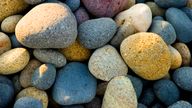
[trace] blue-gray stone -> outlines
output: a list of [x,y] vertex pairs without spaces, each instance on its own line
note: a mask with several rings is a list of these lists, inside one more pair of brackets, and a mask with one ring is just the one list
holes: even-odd
[[11,35],[10,37],[12,48],[15,48],[22,47],[22,44],[20,43],[19,42],[17,39],[15,35]]
[[149,89],[144,90],[140,98],[139,97],[139,102],[143,104],[148,105],[148,106],[152,104],[152,103],[155,99],[155,95],[152,88],[147,88]]
[[56,76],[56,67],[55,69],[54,65],[50,64],[45,64],[41,65],[39,68],[38,67],[32,75],[32,77],[31,82],[33,86],[37,88],[42,90],[46,90],[50,88],[53,84],[55,80]]
[[31,97],[23,97],[19,99],[15,102],[15,103],[13,108],[43,108],[43,103],[42,105],[41,101]]
[[173,79],[176,84],[181,88],[184,90],[188,91],[192,91],[192,67],[182,67],[177,69],[176,69],[174,73],[173,74]]
[[80,0],[66,0],[65,3],[66,4],[69,6],[72,11],[74,11],[79,8],[80,4]]
[[147,108],[147,106],[143,104],[139,103],[138,102],[138,107],[136,108]]
[[52,90],[52,94],[54,101],[61,105],[69,105],[86,103],[90,102],[95,96],[96,92],[96,88],[97,84],[96,80],[90,73],[87,65],[77,62],[72,62],[66,65],[61,69],[58,72],[55,83]]
[[175,7],[178,8],[185,7],[187,3],[188,0],[154,0],[156,4],[160,7],[165,8]]
[[189,102],[181,100],[168,107],[169,108],[192,108],[192,106]]
[[182,11],[186,13],[188,17],[192,20],[192,8],[185,7],[181,9]]
[[163,20],[165,19],[161,16],[156,16],[152,19],[155,20]]
[[166,105],[170,105],[178,101],[180,97],[180,93],[178,88],[173,81],[167,80],[168,79],[164,79],[160,80],[154,83],[153,89],[155,94],[159,100],[165,104]]
[[172,25],[175,29],[177,35],[177,39],[182,42],[187,43],[191,41],[192,39],[192,22],[188,16],[182,11],[180,9],[174,8],[169,8],[166,12],[166,18],[168,22],[172,24]]
[[157,103],[154,104],[150,107],[153,108],[165,108],[162,104],[157,102]]
[[161,35],[161,37],[165,42],[165,43],[169,45],[175,42],[176,38],[176,33],[174,28],[169,22],[160,20],[153,20],[152,24],[149,30],[151,32],[158,34],[160,37]]
[[95,49],[103,46],[109,42],[112,38],[116,32],[117,26],[115,22],[116,21],[112,21],[114,20],[110,18],[97,18],[99,19],[88,20],[82,23],[78,28],[79,37],[80,43],[84,46],[89,49]]

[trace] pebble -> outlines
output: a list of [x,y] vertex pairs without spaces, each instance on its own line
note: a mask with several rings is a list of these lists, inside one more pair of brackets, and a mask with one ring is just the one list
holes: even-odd
[[189,102],[182,100],[179,101],[168,107],[169,108],[192,108],[192,106]]
[[[64,67],[59,70],[57,75],[55,83],[52,90],[52,96],[53,98],[58,104],[63,105],[69,105],[86,103],[90,102],[95,96],[96,92],[97,81],[96,80],[90,73],[88,69],[87,65],[77,62],[71,62]],[[71,86],[72,85],[74,86]]]
[[48,106],[48,97],[46,92],[38,89],[34,87],[30,87],[26,88],[19,92],[21,93],[17,94],[16,101],[21,98],[25,97],[29,97],[37,99],[37,100],[41,101],[42,105],[43,103],[43,108],[47,108]]
[[116,24],[114,20],[110,18],[96,18],[98,19],[94,19],[86,21],[79,25],[78,30],[79,40],[81,44],[85,47],[89,49],[95,49],[103,46],[109,42],[114,35],[117,29],[117,28]]
[[41,101],[38,100],[34,98],[30,97],[24,97],[19,99],[18,99],[15,103],[13,108],[43,108],[43,106],[41,102]]
[[102,102],[100,98],[96,97],[92,100],[92,101],[86,104],[85,103],[85,108],[101,108]]
[[96,78],[104,81],[108,81],[112,79],[113,77],[118,76],[123,76],[127,75],[128,71],[128,67],[127,66],[123,60],[120,55],[115,48],[110,45],[108,45],[101,47],[94,51],[89,60],[88,65],[90,71]]
[[26,9],[28,5],[23,1],[25,0],[11,0],[11,3],[10,0],[1,0],[0,3],[0,8],[1,6],[0,11],[0,23],[2,21],[7,17],[13,15],[22,11]]
[[181,9],[184,13],[185,11],[185,13],[190,19],[191,21],[192,19],[192,8],[185,7]]
[[146,2],[147,6],[148,5],[152,12],[152,16],[164,16],[165,12],[165,10],[157,5],[155,2]]
[[184,90],[188,91],[192,91],[192,84],[191,86],[192,80],[192,68],[190,67],[183,67],[176,69],[173,74],[172,79],[173,77],[173,80],[177,85],[178,86]]
[[114,77],[109,83],[108,85],[103,99],[102,108],[137,108],[137,97],[135,91],[131,82],[128,77],[122,76],[117,76],[119,77]]
[[65,56],[67,60],[72,61],[83,61],[88,60],[91,55],[91,51],[83,46],[79,41],[75,41],[73,44],[66,48],[64,48],[60,49],[60,52]]
[[174,28],[169,22],[160,20],[153,20],[152,24],[149,30],[149,32],[152,32],[157,34],[165,41],[167,45],[173,44],[176,40],[176,33]]
[[74,14],[76,18],[78,24],[80,24],[90,19],[89,15],[85,8],[81,7],[75,11]]
[[4,19],[1,24],[1,29],[3,32],[10,33],[14,33],[15,32],[15,28],[20,19],[24,16],[20,15],[13,15],[11,16],[10,16]]
[[75,17],[67,5],[59,3],[46,3],[38,5],[28,12],[18,23],[15,30],[16,36],[19,42],[25,46],[31,48],[62,48],[67,47],[74,42],[75,42],[77,35],[77,23]]
[[24,0],[27,4],[34,5],[36,5],[40,3],[46,1],[44,0]]
[[53,84],[55,80],[56,76],[56,68],[51,64],[43,64],[39,67],[38,67],[32,75],[31,82],[33,86],[37,88],[42,90],[46,90],[50,88]]
[[171,57],[170,52],[166,44],[160,36],[156,34],[152,33],[141,32],[130,36],[125,39],[121,44],[120,51],[123,58],[127,64],[136,74],[145,79],[150,80],[155,80],[163,78],[168,72],[170,68],[171,64]]
[[164,79],[162,79],[154,83],[153,88],[154,92],[158,99],[166,105],[169,106],[167,105],[171,105],[176,102],[180,99],[180,93],[178,88],[174,82],[170,80]]
[[155,99],[155,95],[152,88],[149,88],[144,90],[143,89],[141,97],[139,98],[139,102],[145,105],[149,105],[148,106],[152,104],[153,103]]
[[107,0],[82,0],[82,1],[84,5],[91,14],[97,17],[112,17],[116,15],[118,13],[126,9],[127,9],[135,4],[135,0],[115,0],[111,1]]
[[172,0],[154,0],[156,4],[160,7],[164,8],[168,8],[172,7],[179,8],[186,6],[188,0],[178,0],[180,1]]
[[1,32],[0,33],[0,55],[7,51],[11,49],[11,43],[10,39],[5,33]]
[[182,63],[182,59],[181,54],[176,50],[178,49],[173,48],[175,47],[169,46],[169,49],[171,53],[171,60],[172,58],[171,63],[171,68],[169,69],[176,69],[180,67]]
[[65,4],[69,6],[72,11],[74,11],[79,8],[80,4],[80,0],[65,0]]
[[150,9],[146,4],[140,3],[141,4],[137,4],[128,9],[124,11],[119,13],[115,18],[115,22],[117,23],[118,28],[117,32],[111,41],[110,44],[116,47],[120,47],[119,46],[124,39],[130,35],[131,35],[138,32],[146,32],[149,28],[152,22],[152,13]]
[[14,33],[13,35],[10,36],[11,44],[12,48],[17,48],[22,47],[22,46],[21,42],[20,44],[16,37]]
[[182,11],[180,9],[174,8],[169,8],[166,12],[165,16],[166,16],[167,21],[172,24],[172,25],[175,29],[177,35],[177,39],[181,42],[187,43],[191,41],[192,39],[192,22],[188,16]]
[[61,67],[63,67],[66,63],[67,62],[66,59],[63,54],[55,50],[49,49],[35,49],[33,52],[33,56],[34,54],[35,58],[44,63],[48,63],[52,64],[58,68]]
[[177,51],[181,54],[182,60],[182,65],[185,66],[189,66],[190,64],[191,58],[191,54],[189,49],[187,45],[183,43],[176,43],[172,46],[176,49],[177,49]]
[[13,74],[18,72],[22,70],[28,63],[30,58],[29,51],[28,53],[27,49],[23,48],[16,48],[12,49],[0,55],[0,74],[7,75]]

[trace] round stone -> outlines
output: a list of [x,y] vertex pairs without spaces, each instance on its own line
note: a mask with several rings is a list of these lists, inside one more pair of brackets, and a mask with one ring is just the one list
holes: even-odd
[[0,55],[5,52],[11,49],[11,43],[10,39],[7,35],[2,32],[0,32]]
[[33,86],[37,88],[42,90],[46,90],[50,88],[53,84],[55,80],[56,76],[56,68],[51,64],[42,64],[39,68],[38,67],[32,75],[31,81],[32,85]]
[[152,12],[152,15],[155,16],[164,16],[165,10],[157,5],[155,2],[147,2],[146,4],[149,6]]
[[128,77],[122,76],[117,76],[119,77],[114,77],[109,83],[108,85],[103,99],[102,108],[137,108],[137,97],[134,89],[131,82]]
[[1,24],[1,30],[7,33],[14,33],[15,31],[15,29],[16,25],[23,16],[21,15],[14,15],[10,16],[4,19]]
[[74,14],[78,23],[79,24],[80,24],[90,19],[89,15],[86,10],[87,9],[85,9],[82,7],[80,7],[80,8],[76,10]]
[[74,11],[79,8],[80,4],[80,0],[65,0],[65,4],[69,6],[72,11]]
[[17,38],[20,43],[27,47],[32,48],[62,48],[67,47],[74,42],[75,42],[77,35],[77,23],[75,17],[71,11],[68,6],[62,3],[45,3],[38,5],[31,10],[20,20],[16,26],[15,33]]
[[83,46],[79,41],[75,41],[75,43],[74,43],[68,47],[66,48],[60,49],[60,52],[65,56],[67,60],[72,61],[83,61],[88,60],[91,54],[91,51]]
[[27,4],[34,5],[38,4],[45,1],[46,0],[24,0]]
[[182,63],[182,59],[181,54],[176,50],[178,49],[173,48],[175,47],[169,46],[169,49],[171,53],[171,60],[172,58],[171,63],[171,69],[175,69],[180,67]]
[[57,74],[56,80],[52,90],[52,96],[53,98],[58,104],[63,105],[69,105],[86,103],[90,102],[95,96],[96,92],[96,88],[97,84],[96,80],[90,73],[88,69],[87,65],[77,62],[71,62],[64,67],[59,70]]
[[30,58],[29,51],[28,53],[27,49],[23,48],[14,48],[16,49],[12,49],[0,55],[0,74],[2,74],[7,75],[16,73],[20,71],[28,64]]
[[136,74],[145,79],[150,80],[155,80],[163,78],[168,72],[170,68],[171,64],[171,57],[169,49],[166,44],[160,36],[156,34],[152,33],[141,32],[143,33],[138,33],[130,36],[125,39],[121,44],[120,51],[123,58],[127,64]]
[[41,101],[38,100],[34,98],[30,97],[24,97],[19,99],[18,99],[15,103],[13,108],[43,108],[43,106],[41,102]]
[[95,49],[103,46],[109,42],[114,35],[116,31],[117,27],[115,21],[112,20],[114,19],[108,18],[97,18],[99,19],[94,19],[86,21],[79,25],[78,29],[79,33],[78,36],[79,34],[79,40],[82,45],[89,49]]
[[188,0],[178,0],[180,1],[172,0],[154,0],[157,5],[163,8],[168,8],[173,7],[180,8],[186,6]]
[[55,65],[57,67],[63,67],[66,63],[66,58],[63,56],[64,55],[59,52],[55,50],[49,49],[36,49],[33,51],[33,56],[34,54],[35,58],[44,63],[49,63]]
[[38,89],[34,87],[30,87],[25,89],[24,89],[21,91],[20,92],[17,96],[16,99],[17,100],[24,97],[31,97],[36,99],[40,101],[41,101],[42,105],[43,103],[43,108],[47,108],[48,106],[48,97],[46,92]]
[[108,81],[112,79],[113,77],[118,76],[123,76],[127,75],[128,71],[128,67],[127,66],[123,60],[120,55],[115,48],[109,45],[106,45],[106,46],[99,48],[96,50],[94,52],[91,56],[89,60],[88,66],[90,71],[96,78],[101,80]]
[[169,108],[192,108],[192,106],[189,102],[182,100],[179,101],[168,107]]

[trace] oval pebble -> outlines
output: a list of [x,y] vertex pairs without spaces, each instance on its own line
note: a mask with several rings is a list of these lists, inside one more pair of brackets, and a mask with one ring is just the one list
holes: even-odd
[[71,10],[74,11],[79,8],[80,4],[80,0],[65,0],[65,4],[68,5]]
[[5,33],[1,32],[0,33],[0,55],[7,51],[11,49],[11,43],[10,39]]
[[165,10],[157,5],[155,2],[146,2],[146,3],[150,8],[152,12],[152,16],[164,16],[165,12]]
[[0,74],[2,74],[7,75],[16,73],[20,71],[28,64],[30,58],[29,51],[28,53],[27,49],[23,48],[16,48],[12,49],[6,52],[1,55],[0,56]]
[[31,48],[62,48],[67,47],[74,42],[75,42],[77,35],[77,23],[75,17],[67,5],[60,3],[44,3],[39,5],[38,5],[28,12],[18,23],[16,27],[15,32],[17,38],[20,43],[25,46]]
[[169,46],[169,49],[171,53],[171,59],[172,57],[171,64],[171,69],[175,69],[180,67],[182,63],[182,59],[181,54],[176,50],[178,49],[173,48],[175,47]]
[[79,25],[78,29],[79,35],[78,33],[79,37],[79,40],[82,45],[89,49],[95,49],[103,46],[109,42],[114,35],[116,31],[117,27],[115,21],[112,20],[114,19],[108,18],[97,18],[99,19],[94,19],[86,21]]
[[63,54],[55,50],[49,49],[35,49],[33,52],[33,56],[34,54],[35,58],[44,63],[49,63],[54,65],[59,68],[59,67],[63,67],[66,63],[66,59],[63,55]]
[[[64,67],[59,70],[57,75],[55,83],[52,90],[52,96],[53,98],[58,104],[63,105],[69,105],[86,103],[90,102],[95,96],[96,92],[96,88],[97,84],[96,80],[89,72],[87,65],[77,62],[71,62]],[[72,85],[74,86],[71,86]]]
[[117,76],[119,77],[114,77],[109,83],[108,85],[103,99],[102,108],[137,108],[137,97],[132,84],[128,77],[122,76]]
[[160,20],[164,21],[164,18],[160,16],[156,16],[152,18],[154,19],[152,20]]
[[45,1],[46,0],[24,0],[27,4],[34,5],[38,4]]
[[141,32],[143,33],[138,33],[130,36],[125,39],[121,44],[120,51],[123,58],[127,64],[136,74],[145,79],[150,80],[155,80],[163,78],[168,72],[170,68],[171,64],[171,57],[170,52],[166,44],[160,36],[156,34],[152,33]]
[[78,24],[80,24],[90,19],[89,15],[85,9],[86,8],[81,7],[80,8],[76,10],[74,14],[76,18]]
[[118,76],[123,76],[127,75],[128,71],[128,68],[123,60],[115,48],[110,45],[106,45],[106,46],[99,48],[92,54],[89,60],[88,65],[90,71],[96,78],[101,80],[108,81],[112,79],[113,77]]
[[178,0],[180,1],[172,0],[154,0],[157,5],[163,8],[168,8],[173,7],[180,8],[186,6],[188,0]]
[[43,106],[41,102],[41,101],[38,100],[34,98],[28,97],[24,97],[19,99],[18,99],[15,103],[13,108],[43,108]]
[[169,108],[192,108],[192,106],[189,102],[182,100],[179,101],[168,107]]

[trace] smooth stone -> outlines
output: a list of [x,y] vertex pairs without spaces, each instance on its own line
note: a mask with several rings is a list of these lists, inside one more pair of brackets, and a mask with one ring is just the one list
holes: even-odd
[[192,21],[192,8],[185,7],[181,9],[184,13],[185,11],[185,13]]
[[115,22],[117,23],[118,27],[117,33],[115,35],[112,39],[110,43],[112,43],[110,44],[116,47],[119,47],[121,43],[124,39],[130,35],[131,35],[138,32],[146,32],[149,28],[152,22],[152,13],[150,9],[146,4],[140,3],[139,3],[124,11],[119,13],[115,18]]
[[108,45],[101,47],[94,51],[89,60],[88,65],[90,71],[96,78],[104,81],[108,81],[112,79],[113,77],[118,76],[123,76],[127,75],[128,71],[128,67],[127,66],[116,49],[110,45]]
[[20,83],[23,88],[26,88],[32,85],[31,82],[32,74],[34,73],[36,68],[37,68],[41,65],[41,61],[40,63],[39,61],[35,59],[31,59],[24,69],[21,71],[19,79],[20,81]]
[[178,49],[173,48],[175,47],[169,46],[169,49],[171,53],[171,59],[172,57],[171,64],[171,68],[169,69],[176,69],[180,67],[182,63],[182,59],[181,54],[176,50]]
[[52,89],[52,96],[55,101],[56,102],[61,105],[69,105],[86,103],[90,102],[95,96],[96,92],[97,81],[96,80],[90,73],[88,69],[87,65],[77,62],[71,62],[64,67],[62,68],[58,71],[55,83]]
[[106,90],[103,100],[102,107],[100,108],[137,108],[137,97],[135,91],[131,82],[128,77],[124,76],[117,76],[119,77],[114,77],[109,83]]
[[155,16],[154,18],[153,16],[153,21],[156,20],[160,20],[164,21],[164,18],[161,16]]
[[65,0],[65,4],[68,5],[71,10],[74,11],[79,8],[80,4],[80,0]]
[[139,98],[139,102],[143,104],[148,106],[152,104],[153,103],[155,99],[155,95],[152,88],[149,88],[144,90],[143,89],[141,97]]
[[174,28],[169,22],[165,21],[157,20],[153,20],[152,24],[149,30],[149,32],[152,32],[158,34],[160,37],[161,35],[161,38],[165,41],[167,45],[173,44],[176,40],[176,33]]
[[23,89],[21,85],[20,80],[19,81],[20,76],[16,74],[16,75],[13,76],[11,80],[12,80],[14,87],[15,93],[17,94],[18,93]]
[[74,14],[76,18],[78,24],[80,24],[90,19],[89,15],[85,8],[81,7],[80,8],[76,10]]
[[96,95],[97,94],[99,96],[104,96],[108,83],[109,82],[103,82],[97,85]]
[[124,10],[129,8],[135,4],[135,0],[115,0],[111,1],[107,0],[82,0],[82,1],[84,5],[91,14],[97,17],[112,17],[116,15],[118,13]]
[[0,11],[0,23],[2,21],[7,17],[21,12],[26,9],[28,5],[26,5],[28,4],[23,1],[25,0],[11,0],[11,3],[10,0],[1,0],[0,3],[0,8],[1,6]]
[[22,47],[22,46],[21,42],[20,44],[15,35],[15,34],[11,35],[10,37],[12,48],[15,48]]
[[0,55],[0,74],[7,75],[13,74],[18,72],[22,70],[28,63],[30,58],[29,51],[28,53],[27,49],[23,48],[16,48],[12,49]]
[[33,52],[33,56],[34,54],[35,58],[44,63],[48,63],[52,64],[58,68],[61,67],[63,67],[66,63],[67,62],[66,59],[63,54],[55,50],[49,49],[35,49]]
[[169,8],[173,7],[180,8],[186,6],[188,0],[178,0],[180,1],[172,0],[154,0],[156,4],[160,7],[165,8]]
[[19,99],[18,99],[15,103],[13,108],[43,108],[43,106],[41,102],[41,101],[38,100],[34,98],[28,97],[24,97]]
[[166,105],[167,105],[167,106],[172,104],[176,102],[180,99],[180,92],[178,88],[174,82],[170,80],[165,79],[161,79],[163,80],[160,80],[154,83],[153,88],[154,92],[158,99]]
[[148,5],[152,12],[152,16],[164,16],[165,12],[165,10],[157,5],[155,2],[146,2],[147,6]]
[[26,3],[32,5],[36,5],[45,1],[46,0],[24,0]]
[[86,21],[79,25],[78,29],[79,37],[78,37],[81,44],[85,47],[89,49],[95,49],[103,46],[109,42],[114,35],[116,31],[117,27],[115,21],[112,20],[114,19],[108,18],[96,18],[98,19],[94,19]]
[[88,60],[91,55],[91,50],[88,49],[83,46],[79,41],[75,41],[73,44],[66,48],[63,48],[59,50],[66,58],[67,60],[72,61],[83,61]]
[[43,108],[47,108],[48,106],[48,97],[46,92],[38,89],[34,87],[30,87],[26,88],[19,92],[21,93],[17,94],[16,99],[16,101],[21,98],[26,97],[31,97],[37,99],[37,100],[41,101],[42,105],[43,103]]
[[33,86],[37,88],[42,90],[46,90],[50,88],[53,84],[55,80],[56,76],[56,68],[51,64],[42,64],[39,68],[38,67],[32,75],[31,81],[32,85]]
[[189,66],[190,64],[191,58],[191,54],[189,49],[187,45],[183,43],[176,43],[172,46],[177,49],[177,51],[181,54],[182,60],[182,65],[185,66]]
[[36,6],[27,13],[18,23],[16,27],[15,32],[17,38],[20,43],[25,46],[31,48],[62,48],[67,47],[74,42],[75,42],[77,35],[77,23],[75,17],[71,11],[68,6],[62,3],[44,3]]
[[166,12],[166,18],[168,22],[172,24],[172,25],[175,29],[177,35],[177,39],[182,42],[187,43],[191,41],[192,41],[192,22],[188,16],[182,11],[180,9],[174,8],[169,8]]
[[188,91],[192,91],[192,84],[191,86],[192,80],[192,67],[182,67],[177,69],[176,69],[173,74],[172,79],[173,77],[173,80],[177,85],[178,86],[184,90]]
[[150,80],[155,80],[163,78],[168,72],[170,68],[171,64],[171,57],[170,52],[166,44],[160,36],[154,33],[141,32],[130,36],[125,39],[121,44],[120,51],[123,58],[126,63],[136,74],[145,79]]
[[10,33],[14,33],[15,32],[15,28],[20,19],[24,16],[20,15],[13,15],[11,16],[10,16],[4,19],[1,24],[1,29],[3,32]]
[[1,32],[0,33],[0,55],[7,51],[11,49],[11,43],[10,39],[5,33]]
[[95,97],[92,101],[86,104],[85,103],[85,108],[101,108],[102,102],[100,98],[99,97]]
[[189,102],[182,100],[179,101],[168,107],[169,108],[192,108],[192,104],[189,103]]

